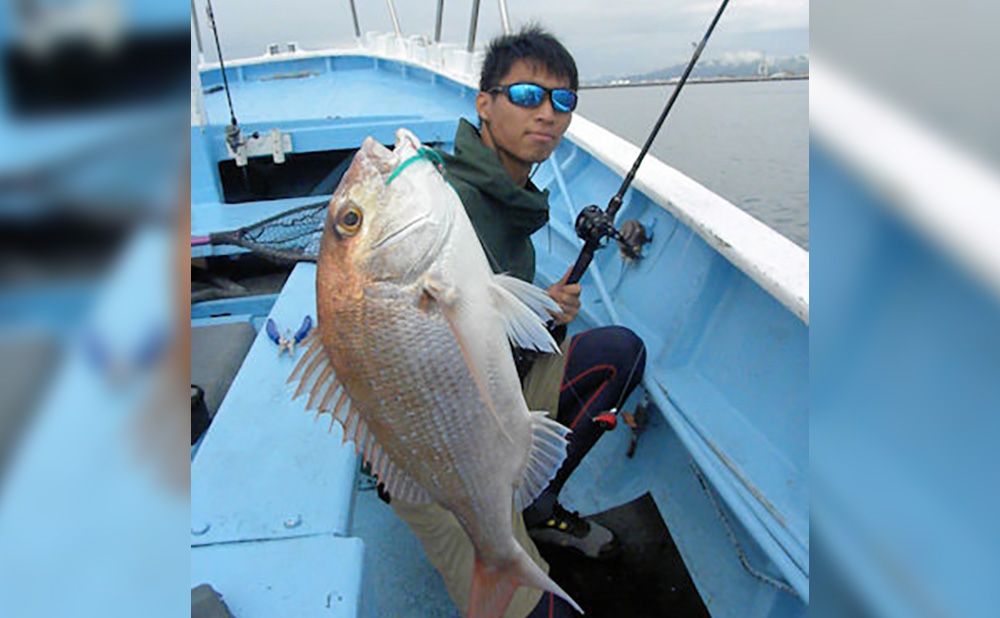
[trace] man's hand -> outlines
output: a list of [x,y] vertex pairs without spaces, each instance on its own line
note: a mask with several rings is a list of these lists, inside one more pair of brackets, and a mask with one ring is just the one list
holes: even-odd
[[572,268],[571,266],[566,272],[561,280],[548,288],[547,292],[560,307],[563,312],[556,314],[552,314],[556,324],[567,324],[573,320],[577,315],[581,306],[580,297],[581,291],[581,287],[579,283],[571,284],[566,283]]

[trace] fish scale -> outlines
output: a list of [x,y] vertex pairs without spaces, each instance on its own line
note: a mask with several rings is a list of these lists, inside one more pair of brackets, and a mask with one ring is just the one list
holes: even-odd
[[[446,495],[467,492],[478,502],[483,499],[475,485],[470,486],[464,478],[458,461],[467,460],[478,438],[473,433],[474,425],[457,421],[472,409],[484,407],[465,369],[461,354],[444,319],[428,320],[422,315],[410,315],[420,310],[411,306],[417,295],[401,292],[396,303],[371,302],[366,305],[369,318],[363,339],[376,349],[392,349],[396,358],[380,367],[390,366],[395,374],[392,379],[377,384],[377,398],[392,400],[397,396],[407,398],[401,406],[388,406],[378,423],[409,428],[416,440],[404,446],[398,442],[398,434],[389,436],[382,444],[392,457],[399,458],[403,452],[423,451],[435,464],[435,469],[442,480],[452,485],[441,485],[440,490]],[[425,415],[414,411],[435,410]]]

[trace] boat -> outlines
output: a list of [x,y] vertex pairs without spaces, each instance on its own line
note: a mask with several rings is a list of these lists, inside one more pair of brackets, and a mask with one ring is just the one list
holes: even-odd
[[[598,253],[583,281],[583,308],[570,333],[608,323],[628,326],[643,338],[649,353],[643,384],[621,408],[646,419],[640,433],[621,426],[601,439],[561,494],[568,508],[598,514],[646,497],[676,548],[706,613],[716,618],[805,616],[809,605],[809,253],[654,156],[645,158],[618,217],[640,221],[652,237],[639,261],[624,260],[613,246]],[[232,372],[209,428],[192,449],[191,586],[209,583],[236,616],[450,616],[455,614],[437,576],[408,531],[376,497],[350,443],[342,446],[338,427],[318,426],[285,384],[295,354],[280,354],[263,325],[270,319],[281,332],[293,332],[307,315],[315,319],[314,265],[305,258],[277,277],[283,284],[267,294],[216,299],[192,304],[193,338],[226,326],[246,352],[226,361]],[[192,258],[206,268],[245,259],[247,248],[210,238],[327,199],[365,136],[391,145],[396,128],[406,127],[425,143],[449,150],[460,117],[473,118],[480,51],[423,36],[360,32],[354,46],[310,51],[297,45],[270,45],[261,56],[208,63],[192,50],[191,177]],[[550,223],[534,236],[539,286],[551,285],[574,262],[582,244],[574,232],[575,217],[588,203],[611,196],[638,155],[638,147],[577,114],[559,147],[532,179],[550,192]],[[231,122],[227,87],[240,124]],[[648,615],[666,615],[670,607],[652,607]]]

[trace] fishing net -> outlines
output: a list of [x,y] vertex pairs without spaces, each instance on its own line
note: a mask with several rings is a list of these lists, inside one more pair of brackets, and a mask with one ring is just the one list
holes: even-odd
[[318,256],[328,202],[323,201],[294,208],[247,226],[235,230],[211,234],[201,239],[193,239],[192,244],[234,245],[247,249],[257,255],[277,262],[296,262],[300,261],[315,262]]

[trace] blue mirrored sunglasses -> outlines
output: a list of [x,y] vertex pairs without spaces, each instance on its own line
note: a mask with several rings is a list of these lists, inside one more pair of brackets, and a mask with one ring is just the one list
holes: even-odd
[[509,101],[515,105],[527,108],[533,108],[542,104],[548,94],[552,103],[553,109],[558,112],[566,113],[571,112],[575,109],[578,100],[577,93],[572,90],[564,88],[557,88],[551,89],[532,83],[517,83],[492,88],[487,92],[494,93],[505,93]]

